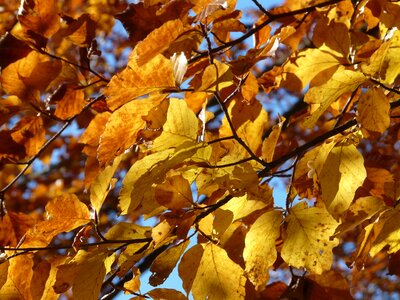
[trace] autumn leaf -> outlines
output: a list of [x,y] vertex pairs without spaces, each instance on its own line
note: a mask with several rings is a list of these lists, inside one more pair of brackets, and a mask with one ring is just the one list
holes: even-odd
[[382,133],[389,127],[390,123],[390,118],[389,114],[390,106],[389,100],[381,89],[377,88],[372,88],[362,95],[358,103],[357,110],[358,111],[357,120],[361,126],[364,135],[368,136],[369,132],[373,132]]
[[289,215],[285,220],[288,222],[287,235],[284,240],[281,255],[284,261],[291,266],[298,268],[304,268],[312,273],[320,274],[324,271],[329,270],[333,261],[333,256],[332,249],[338,245],[338,239],[331,240],[331,236],[333,235],[338,224],[325,208],[321,207],[308,207],[307,202],[301,202],[292,208]]
[[50,201],[46,206],[47,220],[41,221],[32,228],[27,231],[25,238],[23,242],[24,247],[44,247],[48,245],[57,234],[69,231],[86,224],[90,221],[90,215],[87,206],[83,203],[73,194],[64,194]]
[[133,52],[130,56],[128,66],[120,73],[113,76],[105,91],[105,95],[108,97],[107,102],[110,109],[114,111],[115,110],[124,104],[137,98],[152,93],[159,93],[167,89],[175,88],[175,81],[172,62],[160,54],[157,55],[146,63],[142,65],[138,65],[136,58],[136,54]]
[[347,210],[352,202],[357,189],[361,187],[366,177],[366,171],[364,165],[364,161],[362,156],[354,145],[338,145],[330,151],[318,176],[321,186],[322,200],[324,201],[328,211],[337,219],[341,218],[342,213]]
[[[269,278],[267,270],[273,265],[277,257],[277,252],[275,246],[275,241],[280,235],[280,226],[282,219],[282,214],[278,211],[271,211],[263,214],[254,222],[246,236],[245,242],[246,246],[244,250],[243,255],[246,265],[246,272],[249,279],[257,289],[263,289],[268,281]],[[262,273],[265,276],[261,276]]]
[[157,286],[163,283],[175,267],[178,261],[182,255],[189,244],[189,240],[181,243],[168,249],[160,254],[154,261],[150,268],[152,274],[149,279],[149,283],[153,286]]
[[139,42],[135,49],[133,53],[136,57],[138,67],[146,63],[158,54],[161,53],[168,48],[171,43],[184,31],[184,26],[181,20],[175,19],[166,22],[161,26],[150,33],[143,41]]
[[173,210],[177,210],[182,209],[186,207],[190,207],[193,201],[192,198],[192,192],[190,187],[190,183],[184,178],[180,175],[176,175],[171,177],[167,177],[165,182],[156,186],[155,192],[155,196],[158,203],[163,206]]
[[192,292],[195,299],[244,299],[245,295],[245,290],[244,286],[246,282],[244,275],[244,271],[236,264],[232,262],[223,249],[213,244],[200,244],[191,248],[185,253],[179,266],[179,275],[182,279],[184,288],[187,293]]
[[[31,298],[31,294],[30,290],[32,282],[31,282],[33,274],[32,268],[34,263],[31,255],[23,255],[15,258],[8,263],[6,262],[1,265],[3,267],[0,268],[2,272],[9,272],[6,276],[7,279],[0,289],[0,297],[6,299],[27,299]],[[2,273],[3,280],[4,282],[4,277],[5,273]],[[5,267],[8,265],[8,268]]]
[[233,75],[228,65],[217,61],[215,63],[206,67],[202,76],[202,82],[201,87],[197,90],[202,91],[212,92],[213,91],[220,90],[233,84]]
[[115,259],[115,255],[110,255],[106,252],[88,252],[84,250],[80,250],[74,257],[73,259],[68,262],[57,267],[58,270],[55,283],[53,287],[57,294],[64,293],[72,286],[72,293],[75,298],[80,299],[97,299],[105,276],[110,270],[111,266]]
[[326,83],[312,88],[307,92],[305,96],[304,101],[310,104],[317,104],[318,106],[316,110],[312,113],[311,117],[304,122],[305,127],[313,127],[321,115],[325,112],[328,107],[342,95],[345,93],[354,91],[356,88],[366,80],[363,74],[357,71],[347,70],[342,67],[340,67]]

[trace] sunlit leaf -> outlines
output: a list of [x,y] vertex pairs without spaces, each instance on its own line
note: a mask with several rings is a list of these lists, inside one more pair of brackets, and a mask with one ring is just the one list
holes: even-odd
[[244,299],[245,295],[245,287],[246,280],[244,276],[244,271],[230,259],[224,250],[218,246],[213,244],[199,244],[188,250],[184,255],[179,266],[179,275],[183,281],[183,285],[187,293],[191,290],[195,299]]
[[74,257],[73,259],[66,263],[57,267],[58,270],[54,287],[55,293],[63,293],[72,287],[72,293],[75,299],[98,299],[102,283],[106,274],[110,271],[111,266],[114,261],[116,255],[110,255],[105,252],[88,252],[81,249]]
[[332,149],[327,157],[322,169],[318,175],[321,186],[322,198],[329,212],[338,220],[342,213],[348,209],[354,197],[356,190],[361,187],[366,177],[366,171],[364,165],[364,160],[362,156],[354,145],[338,145]]
[[369,252],[372,258],[386,246],[389,246],[388,253],[395,253],[400,250],[400,246],[399,242],[400,236],[400,225],[398,221],[400,217],[400,211],[396,208],[390,209],[380,215],[380,218],[375,222],[379,224],[374,224],[374,226],[381,226],[383,227],[379,230],[375,240],[374,240],[371,248]]
[[328,107],[342,95],[345,93],[354,91],[356,88],[366,80],[365,76],[361,72],[349,70],[346,70],[341,66],[326,83],[312,88],[307,92],[305,96],[304,101],[310,104],[319,104],[319,107],[312,113],[311,117],[304,122],[305,127],[312,127],[323,113],[325,112]]
[[[101,165],[109,164],[113,159],[135,144],[138,132],[143,129],[146,123],[142,118],[142,116],[146,115],[150,109],[157,105],[163,98],[156,96],[151,98],[133,100],[127,103],[112,113],[107,122],[104,131],[101,135],[98,150],[97,157]],[[122,135],[124,138],[120,139]]]
[[287,236],[284,240],[281,255],[284,261],[291,266],[298,268],[304,268],[312,273],[321,274],[322,272],[330,269],[333,261],[333,257],[332,248],[338,245],[339,241],[335,238],[331,240],[331,236],[333,235],[338,224],[325,208],[321,207],[308,207],[307,202],[302,202],[291,208],[289,216],[285,219],[288,223]]
[[220,90],[225,87],[227,87],[233,84],[233,76],[232,72],[227,64],[222,63],[217,60],[215,63],[206,67],[202,76],[202,82],[201,87],[197,90],[202,91],[213,91]]
[[27,232],[23,243],[24,247],[46,247],[56,235],[60,233],[69,231],[86,224],[90,221],[90,215],[87,206],[83,203],[73,194],[65,194],[50,201],[46,206],[47,220],[42,221],[40,222]]
[[390,118],[389,114],[390,106],[389,100],[384,93],[380,88],[372,88],[365,92],[361,97],[358,103],[357,108],[358,114],[357,119],[363,131],[364,135],[368,136],[368,131],[382,133],[389,127],[390,123]]
[[71,85],[63,85],[57,92],[52,98],[59,98],[58,101],[55,113],[54,114],[59,118],[64,120],[76,115],[80,113],[83,107],[85,106],[86,102],[84,98],[84,91],[77,86]]
[[278,211],[270,211],[261,215],[251,227],[246,236],[245,243],[246,245],[243,253],[243,257],[246,263],[246,272],[250,281],[255,285],[256,289],[262,289],[268,281],[269,277],[268,269],[273,265],[277,257],[277,252],[275,246],[275,241],[280,235],[280,227],[282,220],[282,213]]
[[184,26],[181,20],[175,19],[166,22],[161,26],[153,31],[142,41],[137,45],[134,52],[133,52],[136,57],[137,63],[140,66],[146,63],[153,58],[153,57],[167,49],[172,42],[184,31]]
[[132,100],[141,96],[156,92],[161,92],[166,89],[174,88],[176,84],[173,71],[173,65],[171,61],[160,54],[156,56],[144,64],[139,66],[136,59],[134,51],[130,56],[128,66],[120,73],[113,76],[105,91],[105,94],[108,98],[107,103],[111,110],[115,110],[124,104]]
[[[9,263],[8,267],[8,271],[7,280],[1,288],[0,291],[0,298],[5,299],[31,299],[31,292],[30,290],[32,282],[31,282],[33,274],[32,268],[34,263],[30,255],[22,255],[12,259]],[[7,268],[2,268],[3,272],[7,271]],[[7,267],[7,262],[4,263]]]
[[189,182],[180,175],[175,175],[177,176],[167,177],[166,181],[161,184],[157,185],[155,191],[155,195],[157,202],[166,207],[173,210],[177,210],[182,209],[186,207],[190,207],[193,201],[192,198],[192,193]]

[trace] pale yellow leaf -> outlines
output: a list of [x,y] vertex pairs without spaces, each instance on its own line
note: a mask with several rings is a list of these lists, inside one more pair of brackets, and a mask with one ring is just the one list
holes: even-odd
[[245,248],[243,254],[246,266],[246,272],[249,279],[257,289],[263,289],[267,283],[269,278],[269,269],[274,263],[277,257],[277,252],[275,246],[275,241],[280,235],[280,228],[282,220],[282,212],[274,210],[274,211],[266,212],[257,219],[251,227],[246,236],[245,243]]
[[284,261],[289,265],[298,268],[304,268],[312,273],[321,274],[322,272],[330,269],[333,261],[333,257],[332,248],[338,245],[339,240],[335,238],[331,240],[331,236],[333,235],[338,224],[325,208],[321,207],[313,207],[309,208],[306,202],[300,202],[291,209],[286,221],[288,222],[287,235],[284,240],[281,255]]
[[340,67],[327,82],[319,86],[314,87],[309,90],[305,96],[304,101],[310,104],[319,104],[319,107],[312,113],[311,117],[304,122],[304,125],[309,128],[315,125],[320,116],[324,113],[331,104],[336,101],[339,97],[348,92],[352,92],[361,84],[366,80],[365,76],[361,72],[349,70],[344,69],[344,67]]
[[197,140],[198,130],[199,126],[197,117],[192,110],[190,110],[185,101],[178,99],[170,98],[169,103],[168,110],[163,113],[166,117],[166,121],[163,127],[161,135],[154,140],[150,148],[154,151],[160,151],[165,149],[178,147],[186,142],[196,142]]
[[214,244],[200,244],[193,247],[188,251],[184,255],[179,266],[179,275],[183,281],[183,285],[187,293],[191,290],[195,299],[207,299],[211,300],[230,299],[245,299],[245,287],[246,279],[244,276],[244,272],[241,267],[232,261],[228,256],[225,250]]
[[138,161],[130,168],[125,177],[122,184],[122,188],[119,197],[119,206],[122,215],[133,211],[141,204],[144,206],[142,208],[145,213],[150,213],[153,209],[161,207],[154,197],[154,185],[163,182],[167,172],[180,164],[186,161],[203,162],[208,160],[211,154],[211,148],[203,143],[194,143],[189,141],[184,144],[186,148],[183,147],[175,149],[173,148],[151,154]]
[[107,98],[107,103],[112,112],[124,104],[139,97],[152,93],[159,93],[167,89],[175,88],[175,80],[173,70],[173,65],[171,61],[160,54],[157,55],[145,64],[139,66],[136,60],[136,56],[133,52],[129,59],[128,66],[121,72],[113,76],[104,93]]
[[108,166],[104,169],[99,172],[97,176],[93,181],[90,186],[90,201],[94,209],[99,213],[104,201],[106,198],[112,186],[111,181],[116,170],[121,160],[121,156],[118,156],[113,162],[113,164]]
[[373,87],[361,96],[357,106],[357,112],[358,110],[357,119],[358,123],[360,124],[364,135],[369,136],[368,131],[382,133],[389,127],[390,123],[390,117],[389,113],[390,109],[390,105],[389,100],[384,93],[381,88]]
[[356,190],[361,187],[366,177],[366,171],[364,165],[364,160],[362,156],[354,145],[338,145],[332,149],[327,157],[322,169],[318,176],[321,186],[322,200],[324,201],[328,211],[337,219],[341,218],[342,213],[348,209],[353,200]]
[[306,87],[317,74],[323,71],[334,67],[338,67],[340,63],[337,58],[330,54],[326,52],[316,49],[311,48],[304,51],[298,53],[294,63],[289,61],[284,67],[284,71],[287,75],[285,86],[292,89],[294,88],[289,85],[298,85],[291,81],[295,80],[290,78],[290,75],[293,74],[301,81],[301,85],[298,89],[300,91]]
[[142,41],[138,43],[133,52],[136,58],[138,66],[140,66],[146,63],[158,54],[161,53],[168,48],[171,43],[184,31],[184,27],[182,22],[179,18],[174,20],[170,20],[164,23],[158,28],[154,30]]

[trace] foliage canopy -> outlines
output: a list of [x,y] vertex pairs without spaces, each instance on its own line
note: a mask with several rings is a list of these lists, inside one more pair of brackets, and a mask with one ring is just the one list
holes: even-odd
[[[266,10],[262,2],[252,0],[255,10],[238,10],[236,0],[145,0],[134,4],[116,0],[23,0],[1,2],[0,46],[1,89],[0,144],[0,299],[57,299],[61,294],[74,299],[110,299],[120,291],[141,299],[185,299],[190,294],[196,299],[276,299],[281,297],[301,299],[347,299],[397,293],[400,273],[400,213],[398,203],[400,195],[400,90],[400,31],[400,3],[387,0],[287,0],[281,6]],[[182,280],[183,292],[160,286],[176,266]],[[150,284],[156,288],[144,292],[140,287],[140,274],[147,269],[151,270]],[[278,179],[286,188],[286,197],[274,196],[272,185]]]

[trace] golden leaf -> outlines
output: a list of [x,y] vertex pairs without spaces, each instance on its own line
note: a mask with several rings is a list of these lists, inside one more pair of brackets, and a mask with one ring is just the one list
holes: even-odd
[[378,79],[382,83],[390,85],[394,82],[400,72],[400,33],[398,30],[394,30],[393,35],[389,40],[385,42],[373,53],[368,62],[362,63],[361,68],[364,73]]
[[121,160],[121,155],[113,161],[112,165],[106,166],[105,169],[100,171],[97,176],[93,181],[90,186],[90,201],[93,207],[99,215],[99,213],[101,208],[105,199],[106,199],[108,193],[112,187],[111,181],[115,172],[118,167]]
[[288,222],[287,235],[284,240],[281,255],[284,261],[289,265],[298,268],[304,268],[312,273],[321,274],[322,272],[330,269],[332,264],[333,258],[332,248],[338,245],[339,241],[337,238],[331,240],[331,236],[333,235],[338,224],[325,208],[321,207],[313,207],[309,208],[306,202],[302,202],[291,208],[289,216],[285,219]]
[[[167,117],[165,123],[163,126],[161,135],[154,140],[151,147],[151,150],[156,151],[160,151],[171,148],[176,148],[185,143],[194,143],[197,141],[198,129],[199,126],[197,117],[188,107],[185,101],[177,99],[171,98],[169,102],[168,110],[163,112],[163,115]],[[162,110],[163,107],[159,106]]]
[[171,61],[160,54],[157,55],[145,64],[139,66],[136,60],[135,53],[132,53],[129,59],[128,66],[120,73],[113,76],[104,93],[108,97],[107,102],[110,109],[114,111],[115,110],[124,104],[141,96],[157,92],[162,92],[166,89],[176,88],[176,86],[173,69],[173,65]]
[[[400,211],[396,208],[390,208],[381,214],[374,224],[375,234],[376,238],[373,242],[369,252],[372,258],[381,251],[385,246],[389,246],[387,253],[391,254],[396,252],[400,250],[400,242],[399,244],[400,236],[400,226],[399,222],[400,216]],[[383,227],[377,231],[375,227]]]
[[361,127],[364,136],[368,137],[369,135],[368,131],[382,133],[389,127],[390,123],[390,117],[389,113],[390,109],[390,105],[389,100],[384,93],[381,88],[373,87],[361,96],[357,106],[357,120]]
[[180,258],[186,249],[190,241],[188,240],[177,245],[171,247],[165,251],[160,254],[153,262],[150,268],[152,274],[149,279],[149,283],[153,286],[157,286],[163,283],[168,277],[172,271],[175,267]]
[[197,91],[207,91],[211,92],[213,91],[220,90],[233,84],[233,74],[230,68],[227,64],[217,61],[213,62],[215,63],[206,67],[202,76],[202,82],[201,86]]
[[246,279],[244,276],[244,272],[241,267],[232,261],[228,256],[225,250],[214,244],[200,244],[193,247],[186,252],[182,258],[179,267],[179,275],[182,279],[184,288],[187,293],[191,290],[195,299],[245,299],[245,287]]
[[46,247],[51,242],[54,237],[60,233],[70,231],[80,226],[87,224],[90,220],[90,214],[87,206],[78,199],[76,195],[72,194],[65,194],[50,201],[46,206],[47,220],[41,221],[32,228],[27,231],[25,239],[23,243],[23,247]]
[[[33,274],[32,268],[34,264],[32,257],[32,255],[27,254],[25,255],[17,256],[10,260],[8,267],[8,270],[7,280],[1,288],[0,291],[0,299],[32,299],[31,294],[31,285],[36,283],[31,282]],[[1,271],[6,272],[7,268],[1,268]],[[4,263],[7,266],[8,262]],[[1,275],[4,276],[4,273]]]
[[339,97],[348,92],[352,92],[361,84],[366,80],[365,76],[361,72],[349,70],[344,69],[344,67],[340,67],[326,83],[312,88],[307,92],[305,96],[304,101],[311,104],[319,104],[317,110],[312,113],[311,117],[304,122],[304,125],[309,128],[315,125],[315,124],[319,118],[333,102],[337,100]]
[[97,157],[101,165],[104,165],[109,163],[116,157],[123,153],[124,151],[133,146],[137,139],[137,135],[140,130],[143,129],[146,123],[141,117],[148,113],[148,111],[162,101],[163,97],[157,96],[148,98],[135,100],[127,103],[112,113],[108,120],[103,133],[101,135],[98,150]]
[[65,120],[78,114],[81,112],[83,107],[85,106],[86,102],[84,98],[84,93],[83,89],[79,89],[78,85],[73,85],[63,85],[57,92],[53,97],[56,96],[61,97],[60,101],[57,104],[55,112],[55,116],[61,119]]
[[109,118],[112,115],[108,112],[102,112],[104,113],[97,114],[91,121],[84,132],[78,142],[85,144],[85,147],[82,152],[89,156],[93,157],[97,157],[97,150],[100,140],[101,135],[104,131]]
[[190,187],[190,183],[184,178],[180,175],[176,175],[168,178],[163,183],[156,186],[155,191],[155,196],[158,203],[167,208],[173,210],[180,210],[184,208],[192,206],[193,202],[192,196],[192,192]]
[[3,89],[9,94],[18,96],[21,100],[35,102],[39,101],[39,91],[45,91],[49,85],[58,75],[63,67],[60,61],[52,59],[35,51],[32,51],[25,57],[10,64],[2,70],[2,77],[1,81]]
[[57,267],[56,281],[54,285],[54,290],[58,293],[63,293],[72,287],[72,294],[75,299],[82,299],[93,300],[98,299],[103,281],[106,275],[110,270],[115,258],[115,254],[110,255],[106,252],[88,252],[83,250],[79,250],[72,260]]
[[34,117],[26,117],[21,120],[13,129],[11,136],[15,142],[24,146],[25,147],[25,151],[28,156],[32,156],[38,153],[38,152],[45,142],[46,141],[45,134],[45,129],[43,125],[43,120],[41,116]]
[[274,125],[271,132],[267,138],[263,141],[262,146],[262,158],[267,162],[271,162],[273,159],[273,157],[277,143],[281,133],[282,126],[285,120],[284,116],[282,118],[279,123],[279,124]]
[[367,174],[364,165],[364,160],[362,156],[354,145],[338,145],[332,149],[327,157],[322,169],[318,176],[318,178],[321,184],[322,200],[324,201],[328,211],[337,219],[339,219],[342,213],[348,209],[353,200],[356,190],[362,185]]
[[[308,49],[298,53],[296,58],[293,63],[289,61],[284,67],[284,73],[287,73],[284,85],[290,90],[299,91],[303,90],[311,81],[317,75],[324,70],[331,69],[339,67],[340,63],[337,58],[326,52],[322,51],[318,49]],[[295,75],[301,83],[300,87],[298,82],[290,76],[291,74]]]
[[164,23],[159,27],[151,32],[144,40],[138,43],[133,52],[135,57],[137,61],[138,67],[146,63],[154,57],[168,48],[171,43],[181,34],[183,33],[184,29],[183,22],[179,19],[174,19],[176,20],[171,20]]
[[26,31],[30,30],[47,38],[51,37],[55,33],[57,32],[60,26],[60,18],[58,14],[58,9],[56,0],[35,0],[31,1],[25,0],[21,4],[21,9],[19,11],[18,19]]
[[275,246],[275,241],[280,235],[280,227],[282,220],[282,212],[274,210],[265,213],[258,218],[251,227],[245,238],[245,247],[243,255],[246,265],[246,270],[247,276],[256,288],[262,290],[268,282],[269,276],[268,270],[274,263],[277,257],[277,252]]

